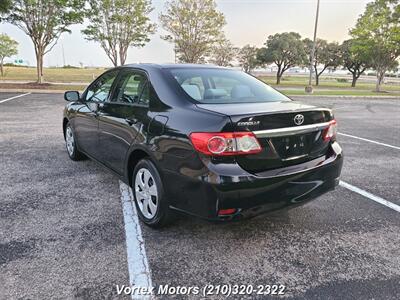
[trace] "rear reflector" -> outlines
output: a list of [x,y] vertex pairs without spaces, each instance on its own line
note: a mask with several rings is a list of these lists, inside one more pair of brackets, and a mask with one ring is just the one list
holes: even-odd
[[190,139],[194,147],[197,151],[207,155],[221,156],[254,154],[263,151],[255,135],[251,132],[227,132],[215,133],[205,132],[203,133],[190,133]]
[[233,208],[229,208],[231,209],[222,209],[218,211],[218,215],[221,216],[230,215],[234,214],[237,210]]
[[329,126],[325,129],[324,129],[322,133],[322,137],[325,142],[336,139],[337,129],[337,124],[336,120],[333,120],[329,122]]

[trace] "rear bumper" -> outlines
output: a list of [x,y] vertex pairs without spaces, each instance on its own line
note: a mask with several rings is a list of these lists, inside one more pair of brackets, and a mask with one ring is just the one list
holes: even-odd
[[[280,209],[301,205],[335,188],[338,184],[343,162],[343,155],[340,147],[336,142],[329,155],[306,163],[278,170],[274,170],[258,174],[251,174],[246,172],[236,164],[213,164],[209,161],[205,163],[209,172],[205,175],[194,178],[175,174],[169,174],[169,186],[179,186],[180,195],[170,195],[176,200],[172,203],[171,208],[211,220],[230,220],[253,216]],[[218,210],[223,209],[229,209],[234,207],[237,213],[227,216],[218,216]]]

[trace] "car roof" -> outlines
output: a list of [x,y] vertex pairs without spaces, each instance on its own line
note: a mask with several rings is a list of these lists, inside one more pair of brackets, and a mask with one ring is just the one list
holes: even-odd
[[180,68],[178,69],[193,68],[202,68],[223,69],[228,69],[223,67],[213,65],[205,64],[164,64],[144,63],[140,63],[138,64],[128,64],[121,67],[134,68],[139,68],[144,70],[165,69],[173,69]]

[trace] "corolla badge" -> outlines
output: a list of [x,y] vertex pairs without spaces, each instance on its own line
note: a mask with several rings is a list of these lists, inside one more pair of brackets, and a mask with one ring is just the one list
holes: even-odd
[[240,126],[252,126],[259,125],[260,123],[260,121],[254,121],[248,120],[250,121],[238,122],[237,125]]
[[294,122],[296,125],[300,125],[304,123],[304,115],[300,114],[297,114],[294,118]]

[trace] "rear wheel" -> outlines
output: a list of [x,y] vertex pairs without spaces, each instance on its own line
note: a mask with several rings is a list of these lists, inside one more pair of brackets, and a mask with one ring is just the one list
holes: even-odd
[[135,203],[139,217],[146,225],[156,228],[164,226],[171,221],[171,214],[168,201],[165,195],[161,178],[154,164],[148,159],[141,159],[134,169],[132,178],[133,192],[135,199]]
[[77,148],[75,137],[73,130],[69,123],[66,126],[65,137],[67,153],[72,160],[76,161],[84,159],[85,157]]

